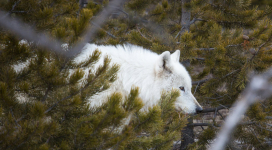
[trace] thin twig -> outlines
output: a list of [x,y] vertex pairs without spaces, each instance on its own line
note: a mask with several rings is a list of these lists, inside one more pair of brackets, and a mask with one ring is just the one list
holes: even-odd
[[223,120],[225,119],[219,111],[217,111],[219,115],[220,115]]
[[[190,123],[192,124],[188,124],[188,126],[194,126],[192,127],[203,126],[211,126],[216,127],[220,127],[223,125],[217,124],[217,125],[210,123]],[[255,122],[241,122],[243,123],[239,123],[239,125],[254,125],[257,123]]]
[[227,105],[223,106],[219,106],[215,108],[208,108],[204,109],[199,113],[206,113],[211,112],[215,112],[215,110],[219,111],[219,110],[228,108],[232,105]]
[[194,94],[194,96],[199,85],[199,83],[198,83],[195,89]]
[[213,121],[215,121],[216,115],[217,117],[217,110],[218,112],[217,108],[214,112],[214,113]]
[[137,26],[136,28],[138,32],[139,32],[142,37],[151,42],[152,42],[152,41],[146,38],[141,32]]
[[16,119],[12,110],[13,109],[10,109],[13,119],[14,117],[15,122],[18,127],[22,128]]
[[21,0],[19,0],[13,4],[11,11],[10,11],[5,15],[2,17],[0,17],[2,19],[3,19],[10,15],[14,10],[17,5]]
[[205,61],[205,58],[194,58],[197,60]]
[[201,80],[192,82],[192,85],[198,85],[199,84],[200,85],[204,83],[210,79],[205,79]]
[[92,22],[90,23],[97,27],[103,30],[110,36],[113,38],[116,38],[116,36],[115,36],[109,32],[105,30],[101,27]]
[[[194,50],[205,50],[203,51],[207,50],[205,51],[214,50],[215,50],[215,48],[197,48]],[[228,45],[224,48],[233,47],[241,46],[241,44],[238,44],[236,45]]]
[[[117,11],[118,10],[123,13],[128,17],[129,17],[129,14],[122,9],[121,9],[118,7],[114,7]],[[110,6],[112,7],[114,6]]]

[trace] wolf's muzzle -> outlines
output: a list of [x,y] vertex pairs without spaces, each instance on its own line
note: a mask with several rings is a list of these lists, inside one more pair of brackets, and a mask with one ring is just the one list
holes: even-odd
[[199,106],[197,106],[196,111],[196,113],[199,113],[203,111],[203,108]]

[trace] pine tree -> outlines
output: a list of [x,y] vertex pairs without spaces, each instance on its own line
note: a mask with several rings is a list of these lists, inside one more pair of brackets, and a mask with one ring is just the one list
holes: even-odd
[[[95,63],[99,56],[99,51],[90,56],[89,60],[81,64],[75,64],[70,60],[45,50],[31,42],[21,43],[19,38],[14,36],[4,29],[1,29],[1,63],[0,68],[1,106],[1,149],[16,149],[26,147],[30,149],[103,149],[109,148],[118,149],[170,149],[174,141],[180,139],[180,131],[185,125],[187,117],[183,116],[179,119],[173,108],[173,102],[178,95],[177,91],[162,94],[161,102],[155,107],[150,109],[148,113],[138,111],[142,106],[137,89],[132,89],[130,94],[123,101],[121,95],[117,93],[111,96],[106,104],[98,108],[92,109],[88,107],[87,97],[99,91],[101,87],[107,88],[114,79],[119,66],[109,67],[109,59],[106,59],[104,65],[95,72],[90,73],[83,85],[79,82],[86,74],[83,70]],[[223,121],[224,115],[220,109],[229,108],[240,95],[253,74],[259,74],[271,66],[272,59],[271,50],[271,34],[272,28],[270,18],[271,14],[270,1],[230,0],[191,0],[187,1],[159,0],[131,0],[126,2],[122,8],[118,8],[90,41],[99,44],[122,44],[127,42],[145,47],[157,53],[181,49],[181,62],[184,63],[195,81],[193,90],[198,101],[206,108],[213,107],[209,109],[204,109],[203,113],[190,117],[196,120],[201,120],[207,116],[207,112],[212,112],[212,118],[208,122],[198,123],[191,123],[187,126],[204,126],[203,130],[195,136],[199,140],[186,149],[206,149],[215,136]],[[38,31],[44,31],[65,43],[69,43],[68,49],[81,40],[81,35],[88,26],[92,26],[92,18],[106,6],[108,1],[89,1],[84,9],[78,1],[50,0],[38,1],[10,0],[0,2],[1,10],[6,10],[10,16],[18,17],[32,26]],[[253,104],[244,117],[226,149],[243,149],[247,148],[264,149],[271,149],[271,106],[272,98]],[[125,127],[122,133],[114,132],[121,125],[121,121],[131,113],[135,114],[129,125]],[[27,62],[27,67],[19,72],[14,71],[14,65]],[[191,13],[187,23],[183,25],[184,18],[182,14],[183,11]],[[71,69],[75,70],[73,74],[69,75]]]
[[[217,119],[222,115],[219,110],[225,108],[229,108],[239,96],[249,81],[251,76],[248,74],[259,74],[271,66],[271,22],[269,17],[271,13],[271,8],[265,3],[259,7],[255,4],[248,0],[233,1],[229,0],[206,1],[198,0],[184,1],[154,0],[150,1],[132,0],[125,5],[124,10],[120,10],[119,17],[110,19],[103,27],[105,35],[95,42],[103,44],[120,44],[127,42],[143,46],[158,53],[168,50],[172,51],[176,49],[181,49],[181,60],[188,68],[193,76],[195,86],[193,90],[201,104],[207,107],[214,107],[214,109],[208,109],[198,116],[194,116],[195,120],[205,116],[205,112],[214,112],[212,121],[208,123],[197,124],[191,123],[190,126],[208,126],[196,137],[199,141],[190,146],[193,148],[202,149],[206,149],[207,144],[213,139],[222,123],[222,119]],[[228,146],[229,149],[238,148],[253,147],[259,149],[270,149],[269,143],[269,139],[271,135],[270,122],[270,103],[271,99],[259,102],[250,108],[237,130]],[[190,18],[187,22],[186,26],[182,23],[184,10],[191,13]],[[114,38],[106,35],[114,35]],[[241,145],[234,141],[239,141]]]
[[[186,122],[186,117],[176,113],[174,107],[174,102],[179,95],[179,91],[172,91],[168,93],[163,93],[159,104],[145,112],[140,111],[143,105],[142,100],[138,97],[139,89],[137,88],[131,89],[130,95],[121,95],[121,93],[115,93],[108,98],[108,101],[101,106],[96,108],[90,108],[88,98],[97,93],[108,89],[111,83],[115,81],[119,65],[110,66],[110,58],[104,59],[104,64],[95,70],[92,69],[92,65],[100,58],[100,54],[99,49],[90,55],[88,60],[79,64],[75,64],[72,58],[68,58],[46,50],[35,43],[17,37],[5,29],[1,29],[0,80],[0,125],[0,149],[8,149],[110,149],[148,149],[152,148],[159,149],[170,149],[174,141],[178,140],[180,136],[179,130],[185,126]],[[19,18],[26,22],[37,31],[45,32],[66,44],[64,49],[71,49],[75,43],[81,40],[81,36],[89,25],[89,20],[101,10],[101,5],[97,5],[93,3],[89,3],[87,8],[83,8],[77,1],[71,1],[61,0],[55,1],[51,0],[37,1],[12,0],[1,2],[1,9],[6,10],[9,16]],[[127,119],[132,114],[131,122],[127,125],[123,126],[123,120]],[[101,30],[97,35],[97,38],[104,34]]]

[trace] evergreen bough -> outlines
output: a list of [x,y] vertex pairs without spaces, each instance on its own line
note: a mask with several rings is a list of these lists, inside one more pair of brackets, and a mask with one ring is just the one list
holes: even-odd
[[[173,142],[180,140],[180,130],[186,125],[186,117],[175,112],[173,104],[179,92],[162,93],[161,101],[147,112],[139,111],[143,105],[138,96],[138,88],[132,89],[130,95],[123,95],[115,93],[109,97],[107,102],[98,108],[90,108],[88,104],[88,97],[107,89],[115,79],[118,65],[110,66],[110,58],[104,59],[104,65],[93,71],[89,71],[94,63],[99,59],[100,54],[98,50],[90,56],[88,60],[79,64],[74,64],[72,60],[47,51],[30,41],[23,42],[5,29],[1,29],[0,44],[0,144],[2,149],[104,149],[108,148],[117,149],[171,149]],[[145,47],[157,53],[161,53],[166,50],[173,51],[177,49],[181,50],[181,62],[185,63],[193,78],[195,86],[192,88],[198,101],[205,107],[229,107],[239,96],[248,82],[252,74],[258,74],[270,67],[272,62],[271,39],[272,33],[271,18],[271,2],[267,0],[258,1],[254,0],[190,0],[182,5],[182,1],[158,0],[147,1],[139,0],[130,0],[124,4],[123,8],[118,9],[89,41],[93,43],[114,45],[128,42]],[[67,50],[71,49],[73,45],[82,39],[82,35],[88,26],[92,26],[91,20],[107,5],[108,1],[89,1],[86,7],[80,10],[78,0],[45,0],[41,1],[7,0],[0,2],[0,9],[9,12],[9,17],[18,17],[38,31],[45,32],[50,35],[68,45]],[[249,109],[227,147],[228,149],[253,147],[257,149],[271,149],[271,108],[272,98],[255,104]],[[206,149],[216,134],[221,125],[219,120],[213,119],[197,136],[198,141],[191,145],[190,149]],[[191,11],[189,29],[185,31],[181,24],[181,10]],[[25,64],[25,69],[16,72],[14,68],[20,64]],[[131,116],[130,123],[126,126],[122,126],[122,121]],[[194,116],[194,120],[200,120],[206,114]],[[218,109],[213,116],[218,116]],[[121,126],[123,132],[119,132]]]

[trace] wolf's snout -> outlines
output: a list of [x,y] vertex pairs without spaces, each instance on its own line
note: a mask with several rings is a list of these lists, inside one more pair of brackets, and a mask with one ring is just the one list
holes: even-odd
[[197,106],[196,111],[196,113],[199,113],[203,111],[203,108],[199,106]]

